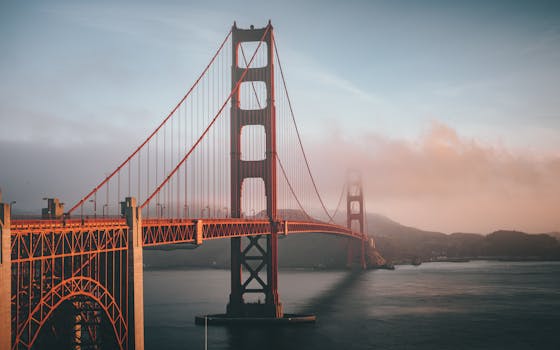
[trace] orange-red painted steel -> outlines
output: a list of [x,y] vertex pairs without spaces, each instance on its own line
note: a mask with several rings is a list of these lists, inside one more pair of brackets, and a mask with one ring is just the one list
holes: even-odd
[[[135,334],[134,307],[142,304],[129,297],[138,291],[129,283],[142,280],[133,278],[136,264],[141,265],[137,224],[141,222],[142,246],[149,247],[180,243],[203,244],[204,240],[232,239],[232,292],[229,304],[245,315],[243,293],[264,293],[267,307],[272,306],[272,312],[265,310],[268,317],[283,317],[277,291],[277,236],[305,233],[323,233],[347,237],[362,244],[362,262],[364,242],[368,239],[363,232],[363,196],[349,195],[348,214],[351,200],[360,201],[360,215],[350,214],[347,228],[338,225],[316,221],[284,221],[277,218],[276,177],[276,135],[274,95],[274,39],[270,23],[266,28],[244,30],[234,27],[226,39],[232,36],[233,61],[232,74],[232,91],[214,119],[218,117],[230,98],[232,107],[231,136],[231,218],[223,219],[141,219],[141,215],[135,216],[134,226],[123,217],[91,219],[33,220],[12,220],[10,224],[11,246],[11,298],[12,350],[27,349],[42,345],[42,334],[56,331],[56,324],[46,326],[51,318],[62,317],[56,313],[61,305],[71,304],[77,310],[86,303],[95,303],[95,313],[102,313],[109,322],[114,334],[113,348],[128,349],[135,346],[130,336]],[[267,218],[263,220],[242,219],[241,194],[244,179],[260,177],[265,184]],[[240,150],[241,128],[250,125],[265,126],[266,138],[266,158],[258,161],[242,161]],[[243,81],[264,81],[267,88],[267,105],[261,110],[242,110],[239,106],[239,86]],[[268,63],[265,67],[249,68],[257,52],[244,69],[238,65],[237,46],[242,42],[257,41],[266,43]],[[170,117],[191,92],[192,88],[164,121],[128,159],[69,211],[74,211],[93,195],[129,162]],[[350,220],[360,220],[360,232],[351,231]],[[250,274],[245,280],[240,279],[242,267]],[[93,339],[98,334],[97,330],[87,328],[88,333]],[[252,247],[263,254],[258,257],[249,252]],[[259,266],[255,268],[248,260],[260,260]],[[266,279],[259,277],[259,272],[266,269]],[[242,248],[241,237],[246,237],[247,245]],[[251,281],[258,282],[257,288],[248,286]],[[143,205],[165,184],[166,179]],[[180,167],[180,162],[167,179]],[[193,148],[204,138],[203,134]]]
[[[231,243],[231,290],[227,313],[231,316],[259,316],[282,317],[283,313],[278,294],[277,236],[275,230],[277,214],[276,127],[276,118],[274,84],[273,28],[270,22],[266,27],[257,29],[252,26],[248,29],[239,29],[235,23],[232,29],[232,83],[230,138],[230,154],[231,214],[232,218],[241,218],[243,211],[249,209],[242,207],[243,187],[245,180],[258,178],[263,181],[266,200],[266,211],[268,230],[263,225],[263,230],[271,233],[260,240],[260,236],[248,239],[242,242],[240,237],[233,236]],[[266,142],[264,159],[256,160],[244,160],[242,153],[242,129],[248,126],[263,126]],[[258,109],[244,109],[239,87],[242,82],[258,82],[264,83],[266,90],[266,105]],[[239,54],[243,44],[247,42],[259,42],[247,66],[243,67],[243,57]],[[261,293],[265,302],[248,307],[244,297],[245,293]],[[266,53],[266,65],[256,68],[250,66],[261,46]],[[260,271],[267,276],[262,278],[258,275]],[[242,273],[243,269],[247,271],[246,278]],[[252,289],[247,287],[253,283]],[[247,256],[251,256],[250,262]]]
[[87,221],[78,220],[56,221],[35,221],[13,220],[11,227],[12,286],[12,349],[30,349],[36,342],[46,323],[60,304],[71,301],[78,296],[85,296],[96,302],[101,307],[113,328],[116,344],[121,348],[126,349],[127,323],[127,266],[126,261],[128,228],[123,220],[109,220]]
[[[64,221],[48,220],[13,220],[11,225],[12,243],[12,305],[13,349],[31,349],[46,322],[59,305],[78,296],[86,296],[98,303],[113,327],[117,344],[120,348],[126,348],[127,330],[127,281],[128,277],[126,260],[128,227],[124,219],[99,219],[95,220],[68,220]],[[267,220],[230,219],[147,219],[142,222],[143,243],[145,247],[182,243],[196,243],[198,234],[202,241],[238,237],[245,237],[272,234],[271,227],[276,227],[276,234],[324,233],[344,236],[358,240],[365,240],[365,235],[350,230],[341,226],[319,222],[281,221],[274,226]]]
[[[272,233],[270,221],[266,220],[255,220],[230,218],[228,219],[150,219],[142,222],[143,236],[144,246],[154,246],[181,243],[196,243],[196,235],[201,233],[203,240],[210,240],[240,237],[246,237],[258,235],[269,235]],[[319,233],[343,236],[359,240],[366,240],[367,237],[361,233],[354,232],[347,228],[338,225],[311,221],[307,222],[303,221],[278,221],[276,227],[276,234],[282,234]],[[197,232],[198,227],[202,228],[202,232]],[[201,225],[197,225],[200,221]]]
[[[365,232],[365,220],[364,199],[364,195],[362,183],[361,173],[354,170],[348,171],[347,196],[347,226],[351,231],[353,224],[358,224],[358,232]],[[354,258],[354,250],[356,247],[355,241],[349,240],[347,244],[347,266],[349,267],[353,264]],[[360,259],[360,264],[363,269],[366,269],[365,246],[366,240],[364,239],[359,243]]]

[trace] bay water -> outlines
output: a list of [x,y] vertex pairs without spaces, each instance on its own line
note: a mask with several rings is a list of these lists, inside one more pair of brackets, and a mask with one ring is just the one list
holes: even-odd
[[[281,270],[279,274],[279,294],[286,313],[313,313],[318,317],[315,324],[268,327],[247,326],[239,327],[208,326],[208,349],[478,349],[560,349],[560,262],[518,262],[472,261],[459,263],[449,262],[425,263],[419,266],[399,266],[394,270],[373,270],[361,272],[301,270]],[[229,271],[216,269],[184,269],[144,270],[145,323],[145,349],[204,349],[205,337],[204,327],[194,325],[194,315],[224,313],[229,295]]]

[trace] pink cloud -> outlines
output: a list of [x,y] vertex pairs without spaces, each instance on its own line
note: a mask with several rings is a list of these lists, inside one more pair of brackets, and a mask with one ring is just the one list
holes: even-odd
[[394,139],[376,134],[367,134],[351,139],[335,133],[329,135],[329,139],[311,149],[314,168],[318,173],[334,175],[328,178],[322,177],[321,187],[333,196],[343,179],[345,168],[362,169],[369,210],[383,213],[405,224],[446,232],[461,231],[488,232],[501,227],[531,231],[560,231],[560,157],[526,154],[510,150],[498,145],[489,145],[459,135],[457,131],[439,122],[433,122],[429,129],[414,141]]

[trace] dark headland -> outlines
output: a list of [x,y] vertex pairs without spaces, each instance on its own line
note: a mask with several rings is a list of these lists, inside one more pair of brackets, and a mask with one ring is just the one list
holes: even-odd
[[[392,264],[407,264],[434,261],[466,261],[476,259],[523,261],[542,260],[560,260],[560,233],[556,232],[551,233],[531,234],[515,231],[502,230],[486,234],[464,233],[447,234],[422,230],[402,225],[384,216],[370,213],[367,217],[368,234],[375,238],[378,251]],[[279,239],[279,262],[281,268],[301,268],[334,269],[344,268],[346,263],[344,251],[346,239],[325,235],[293,235]],[[208,241],[194,250],[192,246],[168,246],[167,251],[155,250],[146,250],[144,254],[146,268],[189,267],[212,268],[229,268],[229,240]]]

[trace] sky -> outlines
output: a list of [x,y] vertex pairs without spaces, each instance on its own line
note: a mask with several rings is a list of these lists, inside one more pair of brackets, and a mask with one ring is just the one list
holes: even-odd
[[240,27],[261,26],[272,20],[298,122],[317,182],[328,203],[336,202],[346,166],[362,169],[368,210],[387,216],[403,224],[436,231],[488,233],[501,228],[537,232],[560,231],[560,4],[556,1],[254,1],[48,1],[0,1],[0,183],[5,201],[16,201],[18,210],[39,212],[42,196],[59,196],[73,202],[122,160],[166,115],[195,80],[235,20]]

